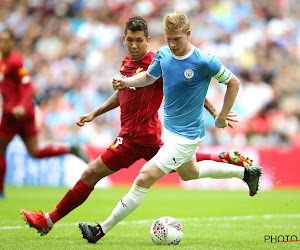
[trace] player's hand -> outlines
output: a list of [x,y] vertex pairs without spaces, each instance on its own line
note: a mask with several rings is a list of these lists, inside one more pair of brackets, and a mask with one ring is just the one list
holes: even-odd
[[17,106],[16,106],[12,108],[12,112],[13,116],[17,119],[19,119],[23,117],[24,117],[25,113],[25,109],[24,106],[20,105],[19,105]]
[[81,115],[78,119],[76,123],[77,125],[81,127],[83,126],[85,122],[89,122],[93,121],[94,117],[95,118],[93,114],[92,113],[88,113],[88,114]]
[[215,127],[220,128],[224,128],[228,126],[228,121],[225,119],[219,118],[219,116],[217,116],[215,120]]
[[235,114],[233,110],[231,110],[230,113],[229,113],[227,118],[228,124],[229,127],[234,128],[234,127],[230,121],[233,122],[238,122],[240,121],[236,118],[237,116],[236,112]]
[[[240,121],[236,118],[237,116],[236,112],[235,114],[233,110],[231,110],[230,113],[229,113],[227,118],[228,124],[229,127],[234,128],[234,127],[231,122],[238,122]],[[217,110],[211,115],[214,117],[215,120],[217,116],[218,116],[220,112],[221,111]]]
[[112,85],[113,89],[116,90],[117,90],[125,88],[125,84],[124,79],[118,78],[114,79],[113,78]]

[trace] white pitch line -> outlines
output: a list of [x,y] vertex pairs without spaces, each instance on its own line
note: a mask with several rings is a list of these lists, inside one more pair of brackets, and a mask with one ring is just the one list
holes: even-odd
[[[270,220],[278,218],[285,218],[289,219],[300,218],[300,214],[274,214],[272,215],[256,215],[240,216],[220,217],[213,217],[193,218],[178,218],[179,221],[191,221],[195,222],[208,221],[219,221],[238,220],[246,220],[259,219]],[[121,222],[118,224],[141,224],[153,222],[153,220],[140,220],[136,221]]]
[[[214,217],[192,218],[179,218],[177,219],[181,222],[202,222],[213,221],[217,221],[246,220],[258,219],[263,220],[271,220],[281,218],[291,219],[300,218],[300,214],[270,214],[268,215],[254,215],[242,216],[220,217]],[[126,221],[120,222],[119,225],[140,224],[144,224],[148,223],[151,224],[154,220],[155,219],[151,220],[146,220]],[[25,226],[5,226],[1,227],[0,225],[0,230],[8,230],[23,229],[29,226],[27,225],[23,225]],[[79,224],[77,223],[59,223],[54,227],[63,227],[76,226]]]

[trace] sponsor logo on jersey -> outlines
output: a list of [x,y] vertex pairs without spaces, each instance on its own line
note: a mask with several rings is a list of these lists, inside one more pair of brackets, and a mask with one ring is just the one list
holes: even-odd
[[186,69],[184,73],[184,75],[187,79],[191,79],[194,75],[194,71],[191,69]]

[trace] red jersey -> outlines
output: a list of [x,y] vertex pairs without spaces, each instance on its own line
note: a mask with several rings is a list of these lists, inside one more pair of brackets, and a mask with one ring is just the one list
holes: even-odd
[[34,104],[32,99],[33,97],[33,88],[31,82],[31,78],[27,71],[24,69],[21,55],[17,51],[13,51],[7,58],[0,58],[0,89],[3,99],[3,114],[7,114],[11,113],[11,109],[16,106],[20,105],[24,106],[25,110],[25,116],[34,112]]
[[[161,123],[158,117],[158,110],[161,104],[163,97],[163,82],[161,77],[154,83],[145,87],[131,88],[126,88],[119,90],[119,100],[121,111],[121,130],[119,136],[139,144],[150,145],[156,144],[160,142],[162,127]],[[150,50],[142,59],[135,61],[131,61],[130,57],[128,54],[123,61],[120,73],[125,77],[130,77],[140,72],[147,70],[155,54]]]

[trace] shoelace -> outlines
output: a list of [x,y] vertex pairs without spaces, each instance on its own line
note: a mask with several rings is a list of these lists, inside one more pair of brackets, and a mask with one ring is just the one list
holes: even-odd
[[34,210],[30,210],[36,214],[39,214],[44,215],[44,214],[40,209],[38,212]]

